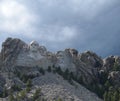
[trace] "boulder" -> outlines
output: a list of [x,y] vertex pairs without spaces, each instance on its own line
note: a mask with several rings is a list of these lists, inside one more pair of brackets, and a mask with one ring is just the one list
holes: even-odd
[[80,60],[90,66],[96,68],[101,68],[103,63],[103,60],[100,58],[102,57],[100,57],[93,52],[89,51],[87,51],[85,52],[80,54],[79,57]]
[[112,71],[111,73],[110,71],[108,78],[114,86],[116,86],[120,87],[120,71]]
[[103,60],[103,69],[107,72],[112,71],[115,61],[115,57],[114,56],[110,56],[104,59]]

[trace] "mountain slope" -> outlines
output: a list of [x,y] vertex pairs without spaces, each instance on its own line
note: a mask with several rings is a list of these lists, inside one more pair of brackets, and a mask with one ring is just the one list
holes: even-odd
[[[4,43],[3,41],[2,48],[0,55],[0,81],[1,79],[0,86],[0,97],[6,101],[15,101],[19,99],[21,101],[38,101],[36,100],[45,101],[43,100],[51,101],[55,101],[59,100],[66,101],[103,101],[99,98],[103,99],[103,95],[105,94],[109,94],[109,91],[111,91],[111,86],[113,94],[120,86],[119,71],[120,73],[120,57],[118,56],[112,56],[105,59],[101,59],[98,55],[93,52],[89,51],[87,51],[83,53],[79,53],[77,50],[73,49],[66,49],[63,51],[59,51],[55,53],[49,52],[46,48],[46,47],[40,45],[35,41],[30,42],[32,43],[27,44],[21,40],[16,38],[7,38]],[[107,95],[107,99],[108,98],[113,95]]]

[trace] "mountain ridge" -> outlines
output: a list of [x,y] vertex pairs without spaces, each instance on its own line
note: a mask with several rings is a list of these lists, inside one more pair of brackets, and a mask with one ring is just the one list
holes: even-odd
[[[82,90],[78,91],[78,93],[82,92],[83,95],[79,96],[79,94],[75,93],[74,100],[69,94],[65,96],[64,96],[67,92],[65,93],[64,89],[62,90],[64,91],[63,96],[61,90],[56,86],[58,85],[54,86],[59,89],[60,93],[57,93],[53,95],[47,97],[47,96],[44,91],[42,91],[43,95],[44,96],[45,96],[47,101],[52,101],[58,99],[61,94],[61,98],[65,101],[87,101],[90,99],[89,101],[102,101],[102,100],[97,97],[96,94],[103,99],[103,95],[108,88],[105,87],[106,82],[112,80],[113,85],[119,87],[120,83],[119,85],[120,78],[118,77],[119,71],[117,70],[112,71],[115,64],[119,65],[120,63],[120,57],[118,56],[110,56],[104,59],[100,58],[96,53],[89,51],[87,51],[83,53],[79,53],[76,49],[66,49],[63,51],[58,51],[54,53],[47,51],[46,47],[45,46],[41,46],[35,41],[30,42],[32,43],[27,44],[23,41],[19,39],[15,38],[8,38],[4,41],[2,45],[2,49],[0,55],[0,63],[1,79],[2,83],[0,83],[0,89],[1,95],[4,90],[4,86],[8,91],[10,90],[16,85],[23,89],[26,89],[26,83],[28,79],[31,79],[33,85],[31,90],[30,91],[34,90],[34,88],[36,88],[35,80],[39,81],[40,82],[44,81],[43,85],[45,85],[50,89],[51,85],[48,85],[51,80],[53,85],[57,83],[54,82],[59,82],[58,84],[64,88],[67,88],[65,87],[71,85],[69,89],[77,85],[78,85],[78,89],[80,89],[82,84],[85,88],[85,92],[88,92],[88,90],[90,90],[87,96],[83,96],[86,94],[81,91]],[[26,96],[23,100],[31,101],[31,97]],[[63,86],[59,81],[59,80],[63,82],[67,80],[67,84]],[[56,80],[56,76],[54,75],[58,75],[58,81]],[[36,85],[42,89],[39,83]],[[41,77],[45,78],[45,77],[50,79],[45,80]],[[15,94],[17,92],[13,92],[14,97],[16,97]],[[53,93],[55,88],[53,88],[53,91],[49,90]],[[90,98],[86,97],[88,96],[91,95],[91,97]],[[74,89],[69,91],[71,92],[75,90]],[[92,92],[96,93],[95,96]],[[48,78],[51,75],[52,78]],[[8,100],[8,95],[7,98],[4,98]],[[70,96],[70,100],[66,99],[69,98]],[[61,79],[59,78],[63,78],[63,80]],[[77,95],[78,98],[75,97]],[[18,90],[17,93],[19,93]]]

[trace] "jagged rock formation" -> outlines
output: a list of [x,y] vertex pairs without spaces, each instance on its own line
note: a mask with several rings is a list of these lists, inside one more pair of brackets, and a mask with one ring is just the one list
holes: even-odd
[[17,39],[7,38],[6,40],[2,45],[1,55],[1,59],[0,59],[2,62],[4,66],[3,70],[4,69],[8,70],[11,69],[13,68],[8,68],[12,66],[13,66],[18,55],[21,51],[22,50],[24,45],[25,45],[25,43],[19,39]]
[[[59,51],[55,53],[49,52],[46,48],[46,47],[39,45],[40,44],[35,41],[30,42],[32,43],[27,44],[21,40],[19,39],[8,38],[2,45],[2,49],[0,55],[0,81],[1,79],[0,86],[0,95],[3,90],[4,85],[8,90],[12,88],[13,86],[18,85],[23,89],[26,87],[25,80],[21,81],[23,76],[32,78],[33,86],[33,92],[36,87],[36,86],[42,88],[42,92],[43,94],[47,99],[47,101],[52,101],[60,95],[62,95],[60,97],[66,101],[102,101],[97,96],[86,89],[87,88],[95,93],[96,87],[101,88],[105,82],[104,80],[100,80],[104,78],[103,74],[107,74],[106,80],[108,80],[112,81],[113,85],[117,86],[118,88],[120,85],[120,79],[119,75],[120,73],[118,70],[117,72],[119,66],[117,67],[115,71],[113,71],[114,69],[115,64],[120,65],[120,57],[116,56],[106,57],[108,58],[103,59],[94,53],[95,52],[88,51],[81,53],[74,49],[66,49],[63,51]],[[48,73],[43,76],[42,77],[41,70],[41,66],[46,72],[48,69],[48,67],[60,67],[63,72],[66,72],[66,70],[70,70],[68,71],[75,77],[72,77],[72,81],[74,85],[77,85],[77,89],[62,78],[60,75],[52,73]],[[86,88],[82,87],[79,83],[80,83],[86,87]],[[27,100],[30,101],[32,100]]]
[[[7,70],[11,69],[13,72],[15,69],[15,67],[34,67],[38,66],[46,68],[49,66],[54,66],[52,65],[59,66],[64,70],[67,68],[71,71],[73,71],[75,75],[77,72],[77,76],[80,77],[82,76],[84,83],[87,85],[91,84],[93,81],[96,82],[97,82],[97,78],[98,72],[101,68],[102,66],[102,59],[96,55],[96,54],[89,51],[81,54],[78,54],[78,51],[74,49],[66,49],[63,51],[59,51],[55,54],[48,52],[46,48],[42,46],[38,46],[40,45],[35,41],[33,41],[29,44],[28,45],[19,39],[15,39],[9,38],[3,43],[2,48],[3,46],[1,53],[2,57],[1,60],[5,63],[3,63],[7,69]],[[30,71],[28,72],[34,71],[30,68],[29,69]],[[10,66],[11,68],[8,67]]]
[[118,71],[113,71],[109,73],[109,77],[108,78],[113,82],[111,83],[115,86],[120,86],[120,72]]

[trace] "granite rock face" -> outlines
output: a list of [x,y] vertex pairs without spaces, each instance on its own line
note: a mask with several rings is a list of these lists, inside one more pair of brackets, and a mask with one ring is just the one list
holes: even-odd
[[111,71],[114,65],[115,61],[115,57],[114,56],[110,56],[106,58],[102,61],[104,61],[104,65],[103,66],[104,70],[108,72],[109,71]]
[[7,71],[9,71],[10,68],[12,71],[13,68],[11,67],[15,64],[16,58],[17,58],[19,53],[21,52],[23,48],[26,44],[22,41],[20,39],[16,39],[8,38],[6,40],[2,45],[1,55],[1,59],[0,60],[1,60],[4,67],[5,68],[1,68]]
[[6,82],[4,77],[0,74],[0,95],[3,91],[3,86],[4,86]]
[[[12,71],[16,70],[16,67],[19,71],[20,70],[19,68],[27,67],[26,68],[26,69],[29,75],[35,71],[36,73],[37,69],[34,68],[37,67],[42,67],[46,69],[49,67],[47,66],[51,66],[62,67],[60,68],[64,71],[67,69],[72,72],[79,78],[81,77],[86,85],[92,84],[92,82],[98,82],[98,78],[97,78],[99,71],[101,68],[103,64],[103,62],[101,58],[94,53],[89,51],[79,54],[77,50],[73,49],[66,49],[63,51],[59,51],[56,53],[49,52],[44,46],[38,45],[40,44],[35,41],[30,42],[32,43],[27,44],[19,39],[15,39],[9,38],[2,44],[1,59],[2,61],[5,66],[4,68],[7,67],[7,70]],[[22,68],[21,70],[23,70]]]
[[[5,85],[8,90],[14,85],[18,85],[22,88],[26,87],[25,86],[25,82],[21,81],[21,76],[20,78],[16,77],[16,75],[21,74],[27,77],[32,77],[33,84],[33,88],[34,87],[38,86],[44,88],[43,93],[48,95],[45,95],[46,97],[52,100],[58,96],[59,94],[66,101],[88,101],[88,99],[90,99],[89,101],[98,101],[102,101],[97,96],[86,89],[79,84],[76,84],[78,83],[74,81],[76,86],[77,85],[79,90],[75,90],[74,87],[69,84],[63,79],[62,79],[60,75],[54,74],[50,74],[48,73],[43,76],[41,75],[40,70],[42,68],[47,71],[48,67],[60,67],[62,71],[70,70],[68,71],[73,74],[77,79],[81,79],[83,84],[87,87],[90,86],[95,86],[97,83],[100,87],[101,86],[100,79],[101,74],[104,72],[108,74],[108,80],[112,80],[114,86],[114,84],[120,87],[120,76],[119,78],[120,72],[118,71],[113,71],[116,63],[118,67],[120,64],[120,57],[118,56],[111,56],[104,59],[103,59],[93,52],[89,51],[83,52],[84,53],[80,53],[75,49],[71,49],[71,48],[63,50],[64,51],[58,51],[55,53],[53,53],[47,50],[45,46],[40,45],[37,41],[33,41],[28,44],[19,39],[13,38],[8,38],[3,42],[2,47],[2,49],[0,55],[0,72],[1,70],[0,79],[0,92],[2,92]],[[48,92],[52,92],[52,94],[50,93]],[[65,99],[68,98],[69,100]],[[74,100],[71,99],[74,98]],[[80,93],[81,95],[78,94]],[[72,94],[71,96],[69,95]]]
[[114,86],[118,86],[119,88],[120,84],[120,71],[113,71],[109,73],[109,77],[108,78],[112,83]]

